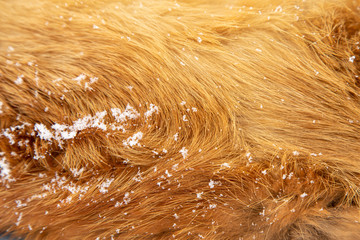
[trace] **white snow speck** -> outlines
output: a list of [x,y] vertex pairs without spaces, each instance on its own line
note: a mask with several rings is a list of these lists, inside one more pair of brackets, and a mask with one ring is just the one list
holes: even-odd
[[262,52],[262,50],[257,48],[256,51],[258,52]]
[[77,77],[72,79],[72,80],[77,81],[79,85],[81,85],[81,81],[86,79],[86,75],[85,74],[81,74]]
[[23,213],[21,212],[19,215],[19,216],[16,223],[14,224],[17,226],[19,226],[20,222],[22,218]]
[[293,155],[295,156],[299,156],[299,152],[297,151],[293,151]]
[[277,6],[275,10],[273,11],[276,12],[282,12],[282,7],[281,6]]
[[213,209],[216,208],[217,204],[209,204],[209,209]]
[[299,196],[302,198],[303,198],[307,196],[308,196],[308,194],[304,192],[304,193]]
[[93,24],[93,29],[99,29],[99,27],[97,25]]
[[209,185],[210,188],[214,188],[214,186],[215,182],[212,180],[210,180]]
[[172,170],[177,171],[178,167],[179,164],[177,164],[179,163],[175,164],[172,166]]
[[349,59],[349,62],[353,63],[356,57],[355,56],[351,56]]
[[2,110],[3,102],[0,101],[0,114],[4,113],[3,112]]
[[179,217],[176,213],[173,215],[175,218],[175,219],[179,219]]
[[117,122],[123,122],[127,120],[127,118],[130,119],[136,119],[141,115],[135,109],[128,104],[127,104],[126,108],[124,112],[121,112],[121,110],[117,108],[113,108],[111,109],[113,117],[114,117]]
[[156,112],[157,113],[159,112],[159,108],[155,105],[154,104],[150,104],[150,109],[146,112],[144,114],[145,117],[148,118],[151,116],[152,116],[152,114]]
[[178,135],[180,134],[177,133],[173,136],[175,141],[179,140],[178,139]]
[[[74,138],[77,134],[77,131],[69,131],[71,132],[65,131],[65,130],[69,128],[67,125],[63,125],[56,123],[50,127],[55,130],[55,139],[59,141],[61,141],[62,138],[63,139],[65,140]],[[60,137],[61,135],[61,138]]]
[[252,157],[250,152],[248,152],[246,153],[246,157],[247,157],[249,162],[251,163],[252,161]]
[[198,193],[196,193],[198,199],[199,199],[203,198],[200,196],[204,193],[202,192]]
[[184,146],[179,152],[181,153],[184,159],[186,159],[186,158],[188,155],[188,151]]
[[197,40],[200,44],[202,41],[201,37],[197,37]]
[[131,199],[129,196],[131,194],[128,192],[127,191],[124,195],[123,201],[126,206],[128,203],[130,203]]
[[185,115],[183,115],[183,121],[188,121],[187,116]]
[[93,90],[93,87],[92,89],[91,85],[99,80],[98,79],[97,77],[90,77],[89,82],[85,82],[85,87],[84,85],[85,91],[88,90]]
[[220,165],[222,166],[220,167],[225,167],[230,168],[230,167],[229,163],[224,163]]
[[91,115],[86,116],[83,118],[79,119],[74,122],[73,126],[71,126],[68,128],[72,131],[79,131],[84,130],[84,129],[93,127],[94,128],[96,127],[102,129],[102,130],[106,130],[106,126],[103,122],[103,119],[107,113],[108,112],[104,111],[102,112],[97,112],[95,116],[91,117]]
[[183,66],[187,65],[184,63],[185,62],[180,61],[180,64]]
[[99,187],[100,188],[99,191],[104,194],[108,192],[108,189],[111,184],[114,180],[114,178],[110,178],[112,179],[106,179],[106,181],[102,183]]
[[34,130],[38,132],[38,136],[42,139],[44,140],[51,141],[52,137],[53,139],[53,134],[49,131],[45,125],[41,123],[36,123],[34,126]]
[[179,104],[181,105],[185,105],[186,103],[186,101],[183,101]]
[[28,205],[26,203],[22,203],[22,201],[20,200],[15,200],[15,203],[18,205],[15,207],[19,208],[21,207],[25,207]]
[[0,159],[0,176],[4,179],[9,179],[11,175],[10,176],[10,172],[11,174],[9,164],[7,162],[5,157],[2,157],[1,161]]
[[80,176],[80,175],[84,170],[84,168],[82,168],[79,170],[78,170],[74,168],[70,168],[70,170],[72,173],[74,177],[76,177]]
[[165,175],[166,173],[167,177],[171,177],[172,175],[172,173],[171,175],[167,169],[165,172]]
[[143,135],[143,133],[139,131],[139,132],[136,133],[132,136],[131,136],[125,140],[123,141],[123,145],[126,146],[134,147],[132,146],[136,145],[141,146],[138,142],[142,139]]
[[18,85],[19,85],[23,83],[23,77],[25,76],[21,75],[19,76],[18,76],[16,80],[13,82]]
[[67,139],[71,139],[76,138],[74,137],[78,134],[77,133],[76,131],[70,131],[72,132],[63,131],[65,132],[61,132],[61,135],[62,139],[67,140]]

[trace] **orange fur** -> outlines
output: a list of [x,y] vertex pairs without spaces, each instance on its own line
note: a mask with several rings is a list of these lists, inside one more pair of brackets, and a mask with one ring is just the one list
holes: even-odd
[[359,212],[360,198],[360,114],[359,79],[360,3],[356,1],[315,0],[303,1],[245,1],[227,0],[223,1],[181,0],[118,1],[0,0],[0,182],[0,229],[27,239],[325,239],[360,239]]

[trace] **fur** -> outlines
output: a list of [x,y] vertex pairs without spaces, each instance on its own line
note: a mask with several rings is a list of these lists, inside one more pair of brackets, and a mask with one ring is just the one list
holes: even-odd
[[114,1],[0,0],[0,188],[0,230],[28,239],[297,239],[360,239],[359,211],[360,201],[360,84],[359,80],[360,58],[360,1],[341,0],[247,1],[225,0],[221,1],[185,0]]

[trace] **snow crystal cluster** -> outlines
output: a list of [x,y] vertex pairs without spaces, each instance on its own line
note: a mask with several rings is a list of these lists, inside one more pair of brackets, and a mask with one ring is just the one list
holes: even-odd
[[[9,165],[7,161],[6,162],[6,157],[2,157],[0,160],[0,176],[2,179],[3,180],[9,180],[11,178],[11,174]],[[3,151],[2,153],[1,151],[0,156],[4,155]]]
[[132,147],[136,145],[138,145],[140,147],[141,145],[139,144],[139,140],[141,140],[143,136],[143,133],[142,132],[138,132],[136,133],[125,140],[124,139],[123,144],[124,146],[128,146]]
[[[92,128],[96,128],[105,131],[109,129],[114,131],[119,130],[126,132],[124,125],[128,120],[135,120],[139,118],[141,114],[128,104],[127,105],[124,111],[122,111],[118,108],[111,108],[111,114],[115,121],[111,122],[106,122],[104,118],[108,115],[107,111],[98,112],[93,116],[89,115],[74,121],[72,125],[61,124],[57,123],[53,124],[49,130],[43,123],[36,123],[34,126],[34,130],[38,137],[43,140],[51,142],[54,140],[58,142],[61,147],[65,140],[74,139],[81,131]],[[123,145],[128,147],[132,147],[136,145],[140,147],[139,140],[143,138],[143,133],[139,131],[132,136],[123,141]],[[154,114],[159,112],[159,108],[153,104],[150,104],[149,110],[144,113],[145,121]],[[5,129],[2,134],[9,138],[10,144],[14,144],[14,137],[9,129]]]
[[[0,135],[8,139],[9,144],[13,145],[17,144],[19,147],[26,146],[30,143],[30,139],[22,139],[18,140],[16,136],[26,129],[30,130],[31,136],[36,137],[40,139],[51,143],[55,142],[58,146],[62,148],[65,141],[73,139],[82,131],[89,129],[95,129],[103,131],[112,130],[112,131],[121,130],[122,132],[126,132],[125,126],[130,126],[127,122],[129,120],[136,120],[142,115],[127,103],[126,109],[122,111],[117,108],[111,108],[110,117],[107,111],[98,112],[94,115],[88,115],[75,121],[70,125],[58,123],[55,123],[49,127],[42,123],[36,123],[33,125],[25,122],[20,125],[13,126],[6,128],[0,130]],[[86,189],[80,189],[70,182],[67,186],[63,183],[67,180],[56,175],[54,181],[58,183],[56,187],[53,182],[45,185],[43,190],[54,192],[59,188],[66,189],[72,193],[83,193],[87,191]],[[3,152],[0,152],[0,182],[7,183],[14,181],[16,180],[11,177],[11,168]],[[123,146],[128,147],[141,146],[139,141],[143,138],[143,134],[141,131],[137,131],[131,136],[123,140]],[[149,108],[143,115],[143,122],[145,122],[154,114],[158,114],[159,108],[151,103]],[[38,148],[34,145],[33,152],[33,159],[37,160],[45,158],[45,156],[38,152]],[[100,192],[105,193],[113,180],[110,179],[100,185]],[[80,176],[84,170],[84,168],[79,169],[70,169],[70,170],[75,178]],[[139,172],[134,179],[136,181],[142,181],[141,172]],[[84,79],[85,75],[81,75],[74,80],[80,81]],[[0,102],[0,115],[2,112],[3,103]],[[72,197],[70,196],[65,202],[70,202]],[[11,153],[16,157],[16,152]],[[111,117],[113,118],[111,122]]]

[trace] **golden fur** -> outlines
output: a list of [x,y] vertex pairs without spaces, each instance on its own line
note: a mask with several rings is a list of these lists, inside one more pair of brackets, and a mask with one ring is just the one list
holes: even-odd
[[188,0],[111,1],[0,0],[0,171],[1,180],[0,203],[0,230],[28,239],[319,239],[360,239],[359,211],[360,203],[360,86],[359,77],[360,1],[310,0],[281,1],[231,0],[218,1]]

